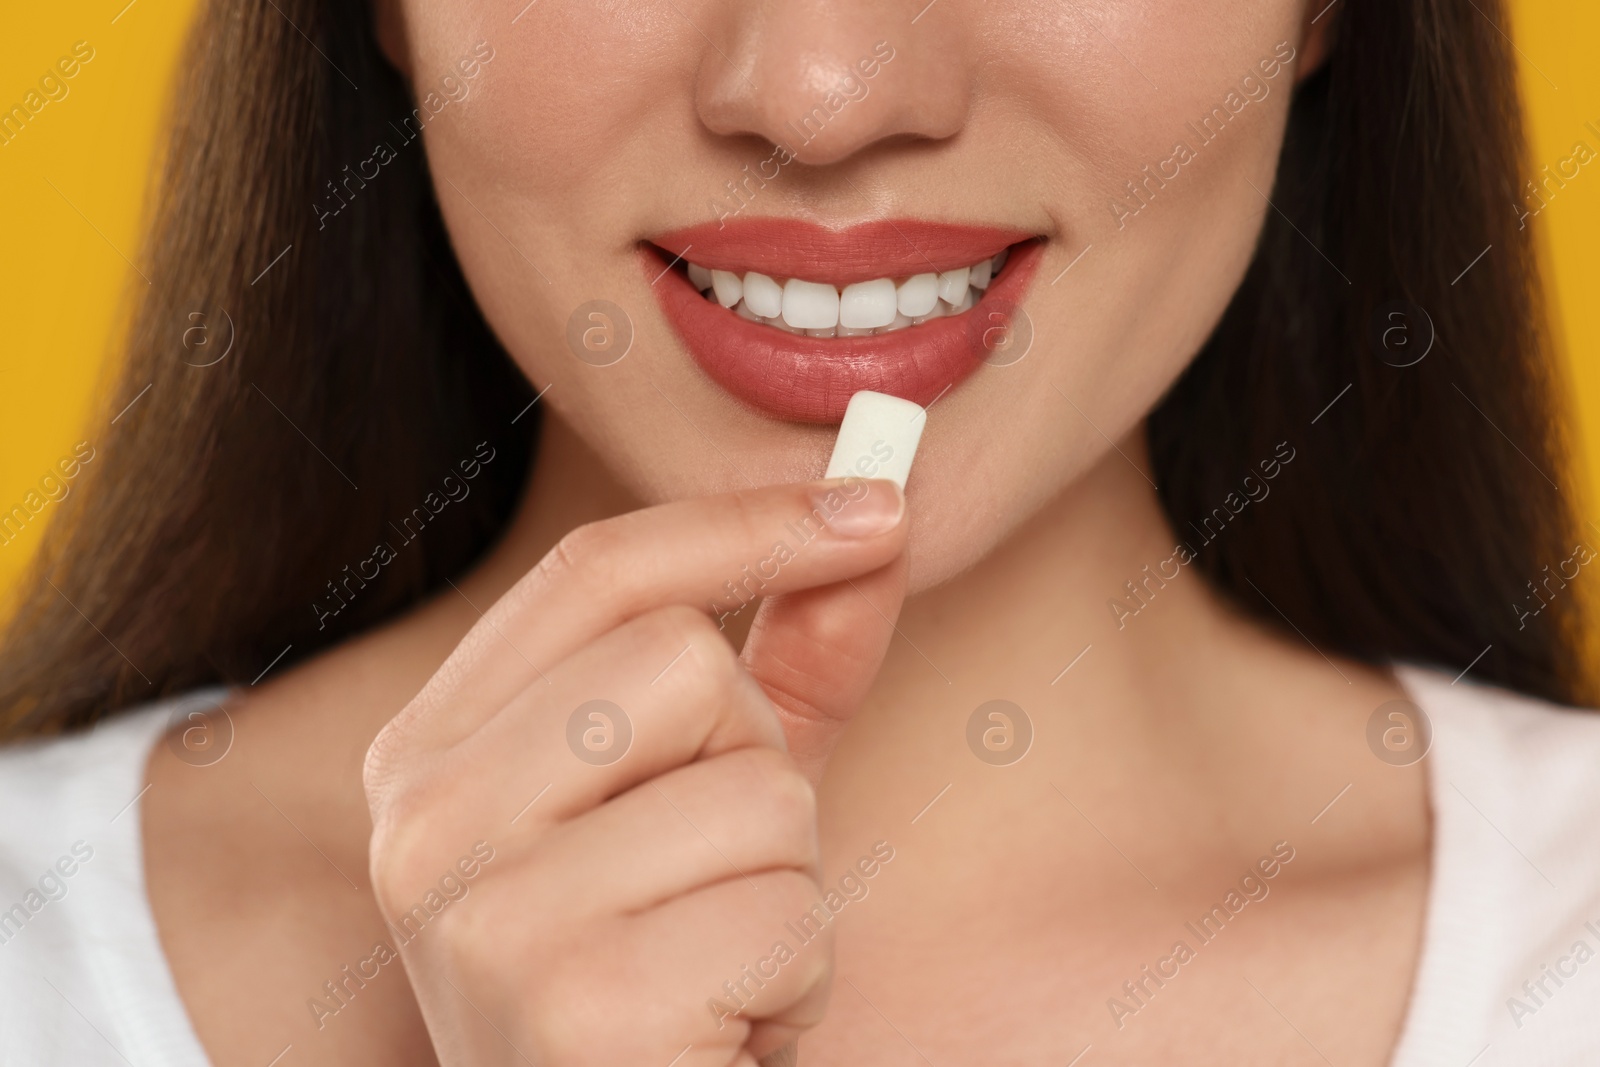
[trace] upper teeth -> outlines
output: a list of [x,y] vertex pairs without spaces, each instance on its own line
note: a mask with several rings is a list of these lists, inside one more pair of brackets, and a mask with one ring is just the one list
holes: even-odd
[[897,282],[889,276],[848,285],[841,290],[832,285],[793,278],[781,281],[755,271],[740,274],[687,263],[688,278],[695,287],[745,319],[762,322],[790,332],[821,336],[850,336],[886,332],[970,309],[977,302],[974,290],[982,292],[1003,266],[1008,252],[1004,251],[974,265],[943,272],[918,274]]

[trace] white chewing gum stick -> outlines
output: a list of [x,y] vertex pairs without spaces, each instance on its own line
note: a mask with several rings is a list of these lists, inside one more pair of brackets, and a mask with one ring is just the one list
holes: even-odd
[[826,473],[825,478],[861,477],[893,480],[904,491],[926,418],[924,408],[910,401],[873,391],[859,391],[850,398]]

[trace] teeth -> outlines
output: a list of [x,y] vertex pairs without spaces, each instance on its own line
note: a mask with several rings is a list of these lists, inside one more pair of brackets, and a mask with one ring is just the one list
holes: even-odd
[[755,272],[749,272],[744,277],[744,300],[754,312],[764,318],[771,319],[779,317],[783,309],[783,290],[771,277]]
[[953,306],[960,304],[967,291],[970,271],[966,266],[958,269],[941,273],[938,277],[938,294],[941,299]]
[[974,307],[1006,262],[1007,250],[989,260],[946,272],[916,274],[897,283],[888,277],[846,285],[842,291],[832,285],[791,278],[781,282],[760,272],[737,273],[686,263],[690,284],[743,319],[762,323],[789,333],[817,337],[853,337],[890,332],[946,316],[960,314]]
[[928,314],[932,309],[938,298],[938,275],[931,273],[914,275],[898,287],[898,312],[908,317],[916,317]]
[[782,302],[782,317],[787,324],[798,329],[831,329],[839,324],[840,293],[831,285],[794,279],[790,279],[784,284]]
[[725,307],[732,307],[740,302],[743,294],[744,284],[740,276],[730,272],[713,269],[710,273],[710,281],[719,303]]
[[890,325],[897,311],[897,291],[893,281],[888,278],[881,278],[872,281],[848,285],[840,295],[839,321],[842,326],[854,328],[868,329]]

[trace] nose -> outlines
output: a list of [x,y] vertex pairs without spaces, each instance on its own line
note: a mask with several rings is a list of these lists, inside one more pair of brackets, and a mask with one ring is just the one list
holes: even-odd
[[[842,161],[877,143],[895,139],[936,140],[952,137],[966,121],[971,93],[972,61],[955,11],[929,7],[917,18],[917,5],[876,0],[718,0],[702,7],[705,47],[696,84],[696,109],[705,128],[724,136],[754,135],[786,149],[802,164],[823,165]],[[954,10],[959,0],[934,0]]]

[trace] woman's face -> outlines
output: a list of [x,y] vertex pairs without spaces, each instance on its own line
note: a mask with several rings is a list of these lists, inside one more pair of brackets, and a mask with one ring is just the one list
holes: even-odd
[[[468,281],[494,330],[537,387],[628,487],[649,502],[821,475],[842,403],[855,388],[874,387],[931,404],[911,485],[913,587],[926,587],[969,566],[1134,430],[1206,338],[1244,274],[1265,215],[1293,84],[1306,60],[1309,14],[1299,0],[1083,0],[760,0],[461,0],[448,4],[401,0],[384,18],[384,47],[413,83],[439,202]],[[713,268],[731,308],[696,291]],[[974,284],[1008,246],[1007,261],[985,290]],[[949,298],[922,314],[931,290]]]

